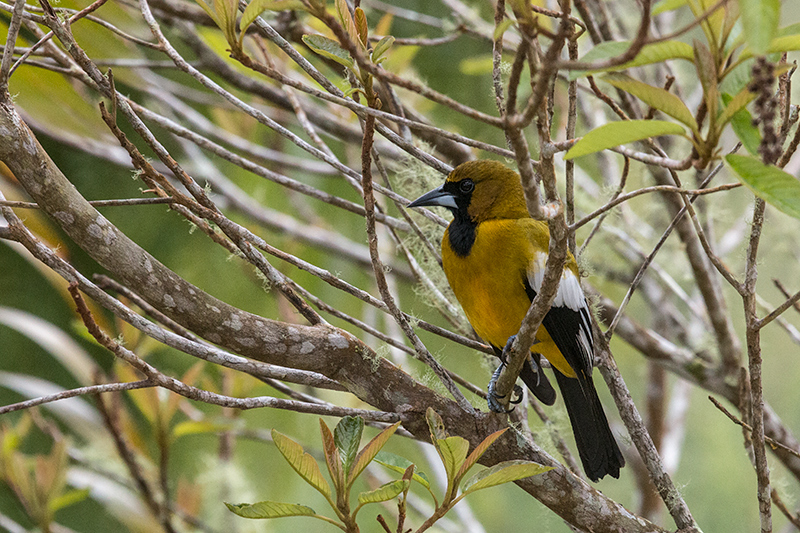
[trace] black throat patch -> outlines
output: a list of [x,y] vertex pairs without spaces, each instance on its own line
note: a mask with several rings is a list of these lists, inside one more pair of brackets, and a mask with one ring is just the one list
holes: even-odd
[[450,245],[454,253],[461,257],[466,257],[470,252],[475,241],[477,225],[468,215],[463,214],[459,211],[455,215],[454,219],[449,226],[448,234]]

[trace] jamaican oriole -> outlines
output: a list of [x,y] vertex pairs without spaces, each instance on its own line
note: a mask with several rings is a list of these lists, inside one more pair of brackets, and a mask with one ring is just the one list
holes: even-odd
[[[442,260],[446,277],[475,332],[492,346],[496,354],[503,360],[503,348],[518,331],[529,307],[542,282],[549,244],[549,233],[546,223],[530,218],[518,173],[495,161],[472,161],[458,166],[451,172],[443,185],[413,201],[409,206],[442,206],[451,211],[454,217],[442,239]],[[556,394],[538,365],[539,353],[551,363],[569,415],[584,470],[593,482],[608,474],[617,479],[624,460],[609,426],[592,380],[593,356],[593,337],[590,311],[580,284],[577,265],[573,255],[569,254],[554,302],[536,335],[537,342],[520,376],[532,392],[545,404],[553,405]],[[499,403],[490,398],[490,407],[497,409]]]

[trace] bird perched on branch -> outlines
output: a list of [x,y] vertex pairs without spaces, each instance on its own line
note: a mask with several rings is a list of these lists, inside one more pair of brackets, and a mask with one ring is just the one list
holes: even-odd
[[[504,363],[504,356],[542,282],[550,239],[547,224],[530,218],[519,175],[498,162],[485,160],[464,163],[455,168],[442,186],[429,192],[412,202],[408,207],[441,206],[451,211],[454,217],[442,239],[442,260],[446,277],[475,332],[492,346],[496,354]],[[618,479],[624,460],[609,426],[592,380],[594,346],[590,311],[580,284],[577,265],[573,255],[569,254],[554,302],[544,318],[520,377],[539,400],[548,405],[555,403],[556,394],[538,363],[540,353],[550,362],[567,409],[584,469],[590,480],[597,481],[608,474]],[[503,410],[495,395],[493,384],[499,374],[499,368],[490,383],[489,405],[492,410]]]

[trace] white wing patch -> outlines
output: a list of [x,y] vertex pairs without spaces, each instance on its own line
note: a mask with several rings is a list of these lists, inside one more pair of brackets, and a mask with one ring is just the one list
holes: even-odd
[[[581,369],[591,375],[593,363],[593,336],[590,310],[578,278],[571,270],[565,269],[562,275],[557,293],[548,316],[553,314],[552,319],[558,321],[558,325],[545,326],[563,354],[566,350],[572,353],[573,360],[567,359],[575,370]],[[547,256],[544,252],[537,252],[531,269],[528,273],[528,282],[535,292],[539,292],[543,279]]]
[[[553,306],[557,306],[566,307],[574,311],[579,311],[583,309],[589,309],[577,276],[570,269],[565,269],[561,278],[556,296],[553,302]],[[537,294],[540,290],[543,279],[547,257],[547,254],[540,252],[536,252],[533,267],[528,273],[528,282]]]
[[586,312],[581,312],[581,322],[578,335],[578,342],[581,349],[581,355],[584,368],[588,374],[591,374],[594,360],[593,341],[593,336],[588,311],[588,307]]

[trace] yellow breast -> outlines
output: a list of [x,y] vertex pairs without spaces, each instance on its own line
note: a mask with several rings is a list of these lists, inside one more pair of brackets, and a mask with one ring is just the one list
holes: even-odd
[[[531,302],[526,292],[525,281],[538,254],[546,253],[549,240],[546,227],[543,223],[528,219],[504,220],[486,220],[477,226],[475,240],[469,254],[463,257],[452,252],[447,231],[442,242],[443,267],[449,283],[475,331],[482,339],[499,348],[503,348],[509,337],[517,333]],[[543,327],[537,333],[537,342],[534,351],[542,354],[565,375],[574,376],[574,372]]]

